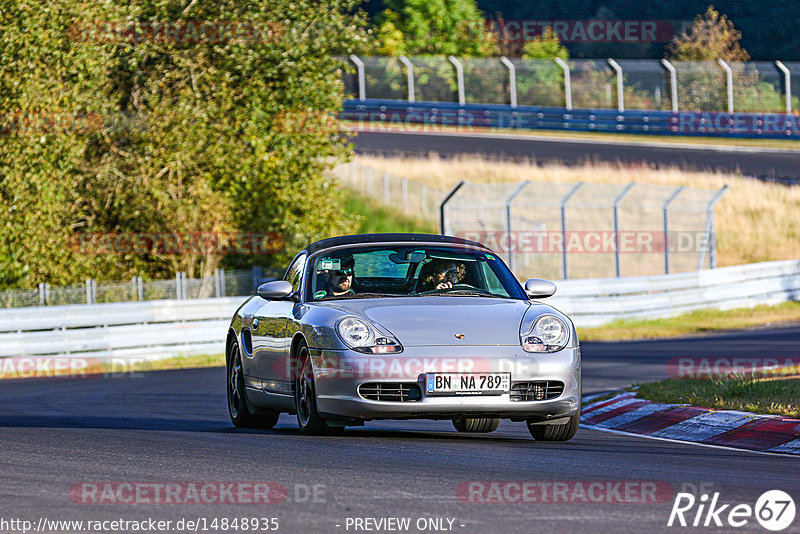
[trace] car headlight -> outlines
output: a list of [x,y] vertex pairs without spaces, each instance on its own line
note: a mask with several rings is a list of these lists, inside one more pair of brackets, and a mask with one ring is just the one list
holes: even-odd
[[340,320],[337,325],[337,331],[340,337],[347,347],[360,352],[374,354],[396,353],[402,351],[402,347],[396,339],[390,336],[382,334],[376,330],[376,328],[365,321],[355,317],[347,317]]
[[565,322],[553,315],[542,315],[535,320],[530,331],[520,336],[523,349],[527,352],[547,353],[551,352],[555,352],[562,349],[566,346],[569,339],[569,331]]

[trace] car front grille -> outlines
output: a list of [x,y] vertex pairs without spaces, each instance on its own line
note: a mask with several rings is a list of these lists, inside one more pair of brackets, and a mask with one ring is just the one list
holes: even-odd
[[397,383],[375,382],[377,383],[364,383],[359,386],[358,391],[361,397],[368,400],[396,402],[415,402],[421,400],[421,390],[418,384],[413,382]]
[[511,401],[534,401],[554,399],[560,396],[564,390],[564,384],[559,381],[536,381],[534,382],[520,382],[513,384],[510,394]]

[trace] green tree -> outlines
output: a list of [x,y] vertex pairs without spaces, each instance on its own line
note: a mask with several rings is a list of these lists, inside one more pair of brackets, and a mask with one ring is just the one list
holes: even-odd
[[675,36],[666,49],[666,55],[669,59],[680,62],[696,62],[684,65],[678,75],[679,103],[682,108],[701,111],[718,111],[727,109],[727,90],[725,77],[717,63],[718,58],[726,61],[733,70],[735,111],[777,111],[782,109],[781,88],[760,79],[758,70],[742,63],[750,59],[749,53],[740,45],[742,34],[728,17],[709,6],[705,13],[696,17],[691,27],[680,35]]
[[710,6],[703,15],[697,15],[691,27],[681,34],[674,37],[666,49],[667,58],[679,61],[715,61],[719,59],[735,62],[747,61],[751,56],[741,47],[740,42],[742,35],[734,26],[733,22]]
[[386,9],[377,19],[377,34],[379,41],[378,49],[380,53],[391,55],[447,55],[480,57],[492,55],[496,52],[496,43],[491,33],[485,30],[485,16],[478,8],[475,0],[385,0]]
[[[351,149],[328,116],[340,109],[343,96],[340,61],[333,57],[354,47],[363,34],[353,1],[275,0],[267,3],[251,0],[220,3],[175,2],[164,0],[76,4],[68,0],[52,0],[45,11],[35,0],[0,0],[0,26],[5,30],[0,47],[0,104],[6,124],[0,143],[0,285],[30,287],[41,281],[62,284],[88,278],[117,279],[134,274],[156,277],[180,269],[195,275],[209,272],[224,259],[221,251],[177,254],[155,250],[149,254],[121,251],[101,255],[84,254],[73,244],[93,233],[157,232],[183,234],[203,232],[276,233],[287,244],[281,254],[227,258],[226,263],[282,263],[300,245],[317,238],[346,232],[351,222],[327,173],[337,160],[348,157]],[[188,30],[195,21],[235,21],[260,25],[261,33],[207,41],[190,38],[188,32],[180,39],[135,38],[130,31],[100,38],[85,30],[92,21],[114,21],[118,26],[141,21],[166,21]],[[45,126],[21,127],[19,117],[101,117],[86,128]]]

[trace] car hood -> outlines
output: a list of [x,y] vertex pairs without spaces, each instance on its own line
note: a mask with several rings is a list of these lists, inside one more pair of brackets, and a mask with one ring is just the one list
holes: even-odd
[[[520,300],[477,297],[442,297],[413,297],[370,299],[356,299],[323,304],[344,312],[363,316],[389,330],[404,346],[443,345],[519,345],[519,334],[522,318],[530,306],[529,302]],[[463,334],[464,339],[458,339],[455,334]]]

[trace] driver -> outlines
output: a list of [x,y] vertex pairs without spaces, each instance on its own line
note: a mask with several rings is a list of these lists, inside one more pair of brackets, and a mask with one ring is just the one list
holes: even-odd
[[[325,296],[333,296],[337,297],[355,295],[353,288],[354,260],[351,254],[340,258],[328,259],[323,259],[318,266],[318,274],[323,274],[325,279]],[[326,265],[326,261],[331,262]]]
[[466,268],[462,263],[451,260],[434,259],[424,266],[419,277],[420,283],[418,291],[422,292],[426,291],[452,288],[455,284],[459,283],[465,278],[466,272]]

